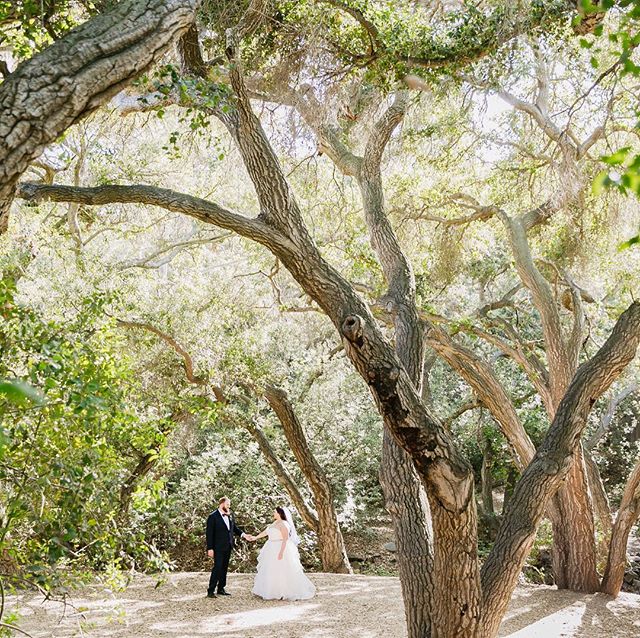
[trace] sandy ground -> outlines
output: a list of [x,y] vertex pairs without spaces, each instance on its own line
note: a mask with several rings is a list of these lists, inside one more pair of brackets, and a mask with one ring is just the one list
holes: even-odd
[[[227,588],[233,596],[208,600],[204,595],[209,574],[201,573],[177,573],[169,576],[166,582],[157,586],[158,580],[148,576],[138,576],[124,592],[111,593],[97,586],[77,591],[66,607],[56,602],[42,603],[42,597],[29,594],[8,598],[9,610],[18,609],[22,617],[20,626],[35,638],[87,637],[194,638],[201,636],[221,636],[249,638],[281,637],[286,638],[405,638],[403,611],[398,578],[323,574],[309,574],[318,588],[318,595],[312,600],[299,602],[263,601],[251,595],[253,575],[231,573]],[[552,587],[518,587],[499,635],[504,638],[558,638],[562,637],[635,638],[640,637],[640,596],[622,593],[616,601],[602,594],[586,595],[557,591]]]

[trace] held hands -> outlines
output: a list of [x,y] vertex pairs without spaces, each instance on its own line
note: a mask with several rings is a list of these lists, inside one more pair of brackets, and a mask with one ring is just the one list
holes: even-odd
[[245,540],[250,541],[252,542],[257,540],[258,539],[254,536],[250,534],[245,534]]
[[214,550],[211,549],[207,551],[207,554],[209,558],[214,558]]

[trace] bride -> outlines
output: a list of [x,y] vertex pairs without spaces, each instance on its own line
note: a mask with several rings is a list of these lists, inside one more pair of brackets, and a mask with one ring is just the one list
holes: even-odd
[[274,513],[274,522],[258,535],[249,537],[249,540],[256,540],[268,536],[268,540],[264,545],[259,554],[257,572],[252,592],[264,599],[302,600],[313,597],[315,593],[315,587],[303,572],[300,560],[298,548],[299,539],[288,508],[276,507]]

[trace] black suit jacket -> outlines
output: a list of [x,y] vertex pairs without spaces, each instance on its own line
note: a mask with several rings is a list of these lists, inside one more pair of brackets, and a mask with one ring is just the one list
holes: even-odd
[[234,516],[230,512],[229,519],[229,529],[226,525],[219,510],[214,510],[207,519],[206,530],[207,550],[222,551],[230,551],[235,544],[235,540],[234,535],[241,536],[245,531],[236,525]]

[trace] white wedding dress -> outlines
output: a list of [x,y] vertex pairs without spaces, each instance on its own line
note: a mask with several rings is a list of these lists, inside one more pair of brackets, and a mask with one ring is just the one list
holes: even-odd
[[[282,560],[278,560],[282,542],[281,532],[274,524],[267,528],[268,538],[261,550],[258,557],[257,573],[252,592],[264,599],[302,600],[312,598],[315,594],[316,588],[303,572],[298,549],[294,542],[287,540]],[[289,524],[284,520],[284,525],[290,530]]]

